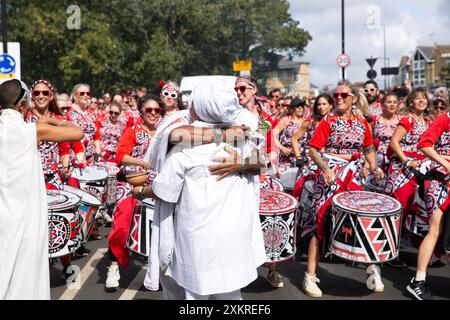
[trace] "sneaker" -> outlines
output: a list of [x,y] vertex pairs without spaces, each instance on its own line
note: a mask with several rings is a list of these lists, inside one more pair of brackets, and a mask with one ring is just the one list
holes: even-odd
[[105,288],[110,291],[115,291],[119,286],[120,275],[119,270],[119,266],[117,265],[111,265],[108,269],[107,277],[105,285]]
[[394,268],[406,268],[406,263],[398,258],[397,258],[393,260],[388,262],[387,265]]
[[431,268],[439,268],[444,266],[446,265],[442,262],[440,258],[439,258],[433,254],[429,264],[430,269]]
[[366,272],[367,272],[367,279],[366,284],[369,290],[373,290],[373,292],[380,293],[384,291],[384,285],[381,279],[381,272],[379,266],[375,266],[371,268],[369,267]]
[[76,258],[80,258],[85,257],[89,255],[91,251],[88,249],[83,245],[81,245],[73,254],[74,257]]
[[284,287],[284,284],[282,280],[281,275],[277,272],[273,270],[268,272],[267,280],[272,287],[275,288],[280,288]]
[[408,292],[415,298],[418,300],[433,300],[433,298],[429,289],[429,287],[426,281],[415,281],[415,278],[413,278],[407,287]]
[[317,287],[317,283],[320,283],[320,280],[315,276],[311,276],[306,273],[305,272],[305,276],[303,280],[302,288],[305,294],[309,296],[314,298],[318,298],[322,297],[322,292],[318,286]]

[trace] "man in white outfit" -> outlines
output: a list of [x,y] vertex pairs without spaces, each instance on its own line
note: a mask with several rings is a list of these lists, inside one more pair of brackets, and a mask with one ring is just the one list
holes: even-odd
[[25,123],[24,116],[28,113],[30,104],[28,88],[23,82],[14,79],[4,82],[0,87],[0,264],[0,300],[37,300],[50,299],[49,263],[48,258],[48,223],[47,200],[44,177],[37,145],[42,141],[78,141],[83,138],[83,132],[77,127],[52,120],[42,121],[35,123]]
[[[265,263],[265,252],[258,212],[259,208],[256,180],[254,176],[247,174],[228,176],[220,181],[210,173],[209,167],[215,164],[214,159],[230,156],[223,148],[231,148],[222,144],[214,143],[188,148],[178,145],[174,147],[166,161],[162,170],[154,181],[153,187],[133,191],[137,197],[156,197],[166,202],[176,204],[174,226],[174,246],[169,252],[168,266],[162,270],[161,279],[165,297],[169,299],[241,299],[240,289],[246,286],[257,278],[257,267]],[[201,121],[193,122],[194,126],[219,128],[236,124],[244,124],[256,130],[257,119],[240,106],[235,91],[221,82],[205,83],[193,90],[191,101],[196,114]],[[236,149],[242,159],[248,158],[252,151],[250,141],[242,141]]]

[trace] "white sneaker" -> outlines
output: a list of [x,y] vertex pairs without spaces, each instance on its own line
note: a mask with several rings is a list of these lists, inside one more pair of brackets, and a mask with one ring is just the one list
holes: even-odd
[[303,280],[303,284],[302,287],[305,294],[311,297],[318,298],[322,297],[322,292],[318,286],[317,287],[317,283],[320,283],[320,281],[315,275],[313,276],[308,275],[305,271],[305,276]]
[[117,289],[119,286],[120,275],[119,270],[119,266],[117,265],[111,265],[108,269],[107,277],[105,287],[106,289],[113,290]]
[[366,284],[369,290],[373,290],[373,292],[380,293],[384,291],[384,284],[382,283],[381,276],[381,272],[379,267],[374,265],[372,265],[368,267],[366,271],[367,275],[367,279]]

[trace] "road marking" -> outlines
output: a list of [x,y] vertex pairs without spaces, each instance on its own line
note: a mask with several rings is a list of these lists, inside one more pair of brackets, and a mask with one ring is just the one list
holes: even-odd
[[133,280],[128,287],[122,294],[119,299],[120,300],[133,300],[133,299],[139,291],[144,281],[147,270],[147,266],[143,266],[142,268],[134,278]]
[[95,269],[98,262],[105,254],[109,250],[106,248],[100,248],[95,253],[86,264],[81,271],[79,275],[80,277],[80,284],[78,288],[67,288],[58,300],[73,300],[76,295],[89,277]]

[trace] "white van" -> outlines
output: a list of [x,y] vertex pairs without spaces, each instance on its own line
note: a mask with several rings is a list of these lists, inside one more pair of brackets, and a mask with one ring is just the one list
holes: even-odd
[[230,87],[234,88],[235,82],[237,78],[234,76],[212,75],[204,75],[202,76],[195,76],[183,77],[180,84],[180,90],[183,95],[189,96],[192,91],[197,84],[204,80],[214,80],[221,79],[225,80],[226,83],[229,83]]

